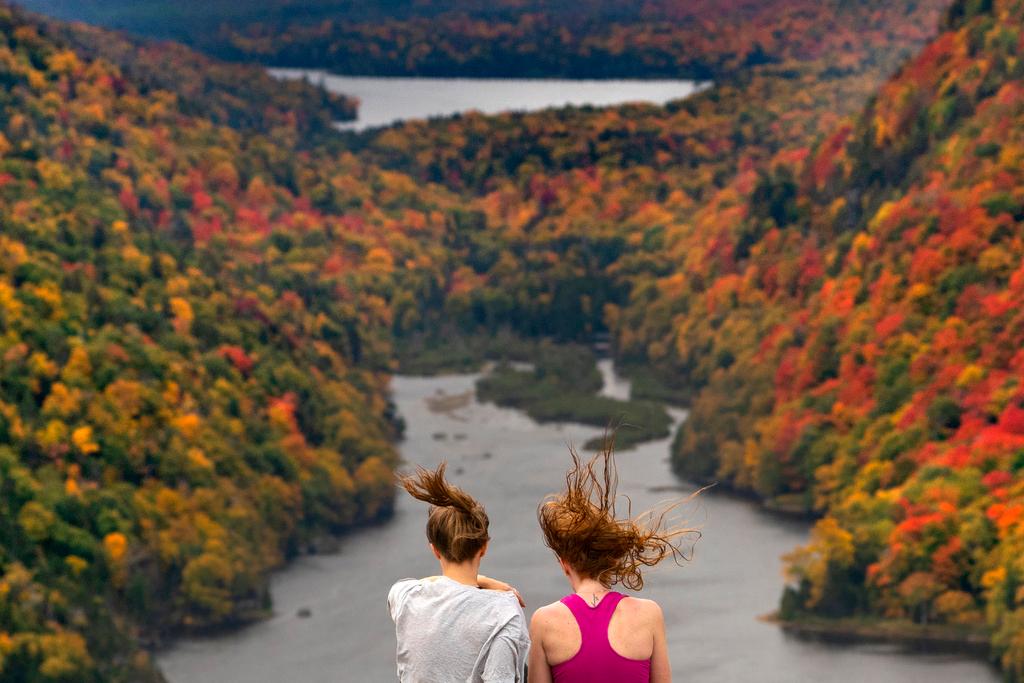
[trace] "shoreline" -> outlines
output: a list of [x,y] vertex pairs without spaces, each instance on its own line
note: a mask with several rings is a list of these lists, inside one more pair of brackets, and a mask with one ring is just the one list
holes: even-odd
[[841,618],[835,619],[812,616],[802,616],[795,619],[783,619],[776,611],[757,617],[761,621],[776,625],[786,633],[803,639],[835,643],[880,643],[895,644],[910,652],[947,654],[952,653],[969,655],[991,662],[989,632],[984,627],[939,624],[925,625],[896,620],[857,618]]
[[677,469],[673,466],[673,473],[683,481],[691,482],[698,486],[709,487],[719,495],[723,495],[748,502],[756,506],[762,513],[780,520],[811,523],[821,518],[821,514],[813,510],[809,510],[797,505],[789,505],[773,500],[764,498],[750,489],[737,487],[730,480],[696,476]]
[[154,660],[178,647],[182,641],[193,639],[214,639],[233,636],[261,623],[265,623],[278,616],[286,616],[288,612],[278,610],[273,599],[271,584],[274,576],[286,572],[300,559],[338,554],[342,552],[343,541],[354,533],[388,524],[394,519],[394,506],[393,501],[375,518],[355,522],[334,532],[324,532],[306,540],[295,553],[284,556],[280,562],[269,568],[263,577],[262,598],[259,602],[253,601],[240,609],[229,619],[217,625],[196,626],[174,625],[147,632],[143,631],[137,634],[142,647]]

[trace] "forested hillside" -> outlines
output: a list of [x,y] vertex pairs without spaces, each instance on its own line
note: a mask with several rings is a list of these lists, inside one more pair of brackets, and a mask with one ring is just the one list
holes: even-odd
[[351,149],[369,163],[406,173],[421,183],[441,183],[465,198],[445,238],[453,270],[448,288],[424,293],[431,305],[395,315],[399,334],[436,329],[439,320],[456,321],[468,329],[515,329],[527,334],[582,340],[596,331],[613,330],[621,360],[640,366],[656,365],[662,378],[675,381],[669,391],[646,387],[680,403],[707,379],[676,364],[673,345],[649,330],[655,325],[672,326],[692,304],[684,273],[705,265],[712,276],[719,266],[745,260],[762,233],[754,230],[740,239],[740,247],[715,242],[714,231],[735,226],[756,193],[759,212],[779,216],[791,211],[787,193],[796,191],[797,162],[808,155],[810,146],[834,134],[845,118],[857,114],[875,91],[904,61],[903,55],[920,47],[934,34],[946,2],[890,4],[882,19],[901,40],[879,34],[825,47],[811,59],[789,58],[744,70],[702,94],[664,106],[628,105],[601,110],[568,108],[527,114],[464,115],[448,121],[410,122],[348,140]]
[[[0,221],[0,677],[5,681],[140,681],[155,676],[139,646],[166,631],[208,628],[252,617],[266,609],[266,571],[326,534],[388,513],[396,428],[386,394],[391,362],[388,298],[393,260],[405,252],[424,258],[427,250],[409,247],[419,234],[436,232],[444,202],[395,173],[370,171],[350,158],[296,152],[310,127],[295,116],[323,94],[297,86],[263,100],[258,79],[239,89],[237,99],[189,90],[206,64],[200,59],[169,63],[175,78],[141,85],[111,63],[77,53],[47,25],[0,6]],[[234,123],[242,102],[261,111],[236,129],[212,122]],[[174,79],[181,92],[160,87]]]
[[[0,158],[0,675],[15,681],[156,680],[142,646],[165,630],[212,627],[250,617],[264,607],[266,571],[324,534],[388,513],[396,431],[385,391],[396,344],[425,343],[439,327],[582,340],[607,329],[639,392],[692,406],[673,448],[679,472],[754,492],[773,506],[821,514],[812,545],[794,553],[783,615],[900,619],[988,632],[1007,672],[1024,676],[1024,360],[1024,236],[1024,98],[1021,0],[957,1],[920,57],[905,61],[933,37],[948,1],[893,3],[727,3],[718,22],[675,4],[594,3],[594,21],[620,11],[615,31],[586,27],[548,44],[562,16],[557,5],[525,25],[505,5],[447,8],[434,18],[467,41],[402,62],[426,19],[398,2],[393,26],[362,17],[288,26],[280,44],[331,47],[338,25],[378,52],[366,69],[398,63],[410,73],[479,68],[526,46],[550,46],[549,76],[617,53],[643,73],[715,73],[715,88],[664,108],[638,105],[409,123],[360,136],[334,134],[328,121],[352,112],[352,103],[299,83],[277,87],[257,70],[217,63],[177,45],[154,45],[0,8],[0,74],[4,79]],[[209,43],[247,58],[272,44],[265,13]],[[497,32],[480,54],[482,16]],[[159,12],[160,4],[139,2],[132,10]]]
[[20,0],[24,6],[67,19],[79,19],[162,38],[181,40],[219,57],[236,61],[258,61],[268,65],[322,68],[346,74],[466,76],[571,77],[660,77],[719,78],[758,64],[793,59],[806,60],[842,51],[848,58],[832,65],[840,72],[858,63],[861,44],[885,42],[889,46],[904,45],[932,32],[934,23],[914,24],[891,19],[905,12],[910,3],[783,0],[655,0],[639,3],[598,0],[567,2],[563,0],[504,0],[489,3],[460,0],[425,3],[400,0],[353,2],[346,0],[259,0],[252,2],[137,0],[127,5],[119,0]]
[[[705,385],[677,442],[676,458],[682,472],[725,478],[780,503],[828,513],[816,528],[813,544],[791,556],[791,572],[801,585],[785,607],[833,616],[862,615],[907,619],[918,623],[987,624],[1005,669],[1024,676],[1024,527],[1024,445],[1022,376],[1024,256],[1024,67],[1020,60],[1024,4],[1008,2],[954,4],[946,31],[881,90],[864,113],[839,128],[799,164],[777,167],[762,193],[756,193],[731,228],[692,239],[684,253],[701,265],[681,285],[691,306],[682,324],[647,327],[638,342],[671,345],[673,365]],[[747,259],[716,268],[698,250],[709,241],[734,253],[751,232],[759,236]],[[781,200],[782,211],[773,216],[761,199]],[[632,320],[647,318],[643,307],[634,307]]]
[[790,572],[799,586],[784,599],[784,616],[870,617],[991,630],[995,652],[1011,676],[1024,676],[1024,527],[1024,394],[1022,390],[1024,219],[1024,66],[1020,59],[1024,3],[955,2],[943,33],[881,89],[865,112],[837,125],[813,147],[793,149],[751,177],[745,202],[732,193],[703,202],[693,222],[666,237],[670,259],[685,265],[614,313],[621,354],[675,372],[694,395],[691,416],[675,442],[675,462],[685,475],[726,480],[784,508],[824,512],[811,545],[790,556]]

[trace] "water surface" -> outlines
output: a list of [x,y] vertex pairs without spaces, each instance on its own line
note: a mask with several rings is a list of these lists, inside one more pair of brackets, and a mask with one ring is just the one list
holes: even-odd
[[604,106],[633,102],[664,103],[689,96],[705,86],[692,81],[676,80],[495,79],[338,76],[322,70],[274,68],[268,71],[277,78],[306,78],[314,84],[322,84],[331,92],[357,97],[360,101],[357,121],[339,124],[340,128],[357,130],[386,125],[402,120],[446,116],[473,110],[489,114],[511,111],[531,111],[568,105],[581,106],[585,105]]
[[[674,680],[684,682],[826,683],[830,682],[915,683],[997,682],[999,677],[985,663],[957,656],[913,655],[885,645],[831,645],[799,640],[756,618],[774,609],[783,584],[780,556],[808,538],[808,525],[765,514],[749,502],[718,493],[708,493],[686,510],[690,520],[703,528],[691,563],[681,568],[669,563],[648,574],[644,595],[658,600],[665,610]],[[346,535],[338,555],[302,557],[272,579],[275,617],[228,636],[183,641],[157,659],[170,683],[321,683],[394,681],[394,628],[384,604],[388,588],[398,578],[437,574],[438,568],[424,537],[426,506],[400,494],[393,521]],[[542,542],[534,514],[539,499],[560,485],[567,461],[566,442],[582,443],[600,431],[577,425],[539,425],[518,411],[477,403],[472,396],[475,374],[429,378],[395,377],[392,389],[408,428],[401,452],[407,462],[431,466],[447,458],[452,479],[478,497],[489,512],[493,541],[481,571],[517,584],[531,608],[557,600],[570,590],[554,559]],[[694,489],[669,472],[667,439],[619,454],[621,493],[630,495],[636,512]],[[629,385],[613,378],[609,362],[603,362],[607,393],[624,394]],[[296,616],[302,607],[312,610],[309,618]]]

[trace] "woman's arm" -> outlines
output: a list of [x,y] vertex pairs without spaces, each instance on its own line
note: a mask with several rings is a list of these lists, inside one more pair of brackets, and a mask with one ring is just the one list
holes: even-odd
[[651,683],[671,683],[671,669],[669,660],[663,613],[660,607],[656,603],[652,603],[653,607],[652,613],[654,644],[651,662],[651,674],[650,679]]
[[493,590],[511,592],[515,595],[522,607],[526,606],[525,602],[517,589],[508,584],[496,579],[482,575],[477,575],[477,584],[479,588],[487,590]]
[[528,662],[528,683],[553,683],[550,668],[547,662],[543,640],[544,630],[544,619],[540,609],[532,615],[530,626],[530,635],[531,643]]

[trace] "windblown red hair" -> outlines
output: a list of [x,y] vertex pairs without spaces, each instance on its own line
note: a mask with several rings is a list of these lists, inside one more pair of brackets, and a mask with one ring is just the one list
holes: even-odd
[[700,538],[700,531],[690,527],[665,525],[669,514],[692,497],[633,518],[618,519],[616,515],[616,492],[618,479],[611,438],[606,438],[603,450],[585,463],[571,446],[572,466],[566,474],[565,490],[547,497],[538,508],[538,518],[547,545],[582,577],[594,579],[609,587],[620,583],[633,591],[643,587],[642,567],[651,567],[671,556],[678,563],[690,559],[690,555],[682,550],[685,540],[691,538],[690,546]]

